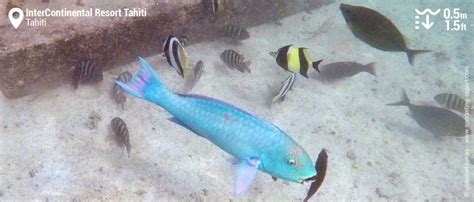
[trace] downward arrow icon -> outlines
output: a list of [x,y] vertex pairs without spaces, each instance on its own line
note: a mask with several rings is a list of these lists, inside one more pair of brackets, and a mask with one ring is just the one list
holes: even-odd
[[433,22],[430,22],[430,15],[426,15],[426,19],[425,22],[423,22],[421,23],[425,29],[429,30],[434,24]]

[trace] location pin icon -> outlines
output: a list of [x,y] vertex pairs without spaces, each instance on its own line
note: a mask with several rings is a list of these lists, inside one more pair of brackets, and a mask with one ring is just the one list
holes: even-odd
[[24,15],[23,11],[19,8],[12,8],[9,12],[8,16],[11,23],[14,27],[16,30],[24,19]]

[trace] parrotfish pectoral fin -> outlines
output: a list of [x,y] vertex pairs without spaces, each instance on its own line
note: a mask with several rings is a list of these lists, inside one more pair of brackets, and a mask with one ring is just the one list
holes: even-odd
[[234,189],[235,194],[239,195],[247,192],[252,184],[256,175],[257,169],[260,162],[259,160],[254,158],[247,161],[242,160],[239,164],[236,169],[236,173],[235,190]]
[[117,81],[115,82],[128,93],[132,95],[140,98],[144,98],[144,89],[151,85],[153,85],[156,87],[163,87],[163,85],[156,73],[155,73],[153,69],[145,59],[141,57],[139,57],[139,59],[141,63],[141,67],[138,72],[133,79],[131,79],[128,83],[124,83]]

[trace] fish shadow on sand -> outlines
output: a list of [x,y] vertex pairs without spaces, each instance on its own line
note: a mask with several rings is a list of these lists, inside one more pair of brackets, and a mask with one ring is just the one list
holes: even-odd
[[[391,128],[386,130],[388,130],[392,133],[400,134],[405,136],[408,137],[417,139],[428,142],[437,142],[442,140],[442,138],[433,134],[430,132],[418,126],[416,122],[412,120],[414,125],[407,125],[399,121],[395,121],[391,119],[389,119],[381,118],[380,122],[386,123],[386,125],[385,126]],[[406,116],[409,116],[406,118],[412,119],[410,114]]]

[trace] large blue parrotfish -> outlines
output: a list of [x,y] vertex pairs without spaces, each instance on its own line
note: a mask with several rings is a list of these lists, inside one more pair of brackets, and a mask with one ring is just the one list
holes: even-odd
[[299,183],[312,181],[311,187],[305,200],[309,199],[317,190],[323,182],[327,164],[327,155],[324,149],[320,153],[315,166],[306,151],[288,135],[270,122],[242,110],[225,102],[199,95],[179,94],[173,92],[164,85],[156,73],[146,60],[140,57],[141,67],[136,76],[127,83],[117,82],[126,92],[159,105],[173,115],[170,120],[189,129],[198,135],[208,140],[240,160],[236,170],[235,194],[241,194],[247,192],[255,177],[257,170],[265,172],[276,178]]

